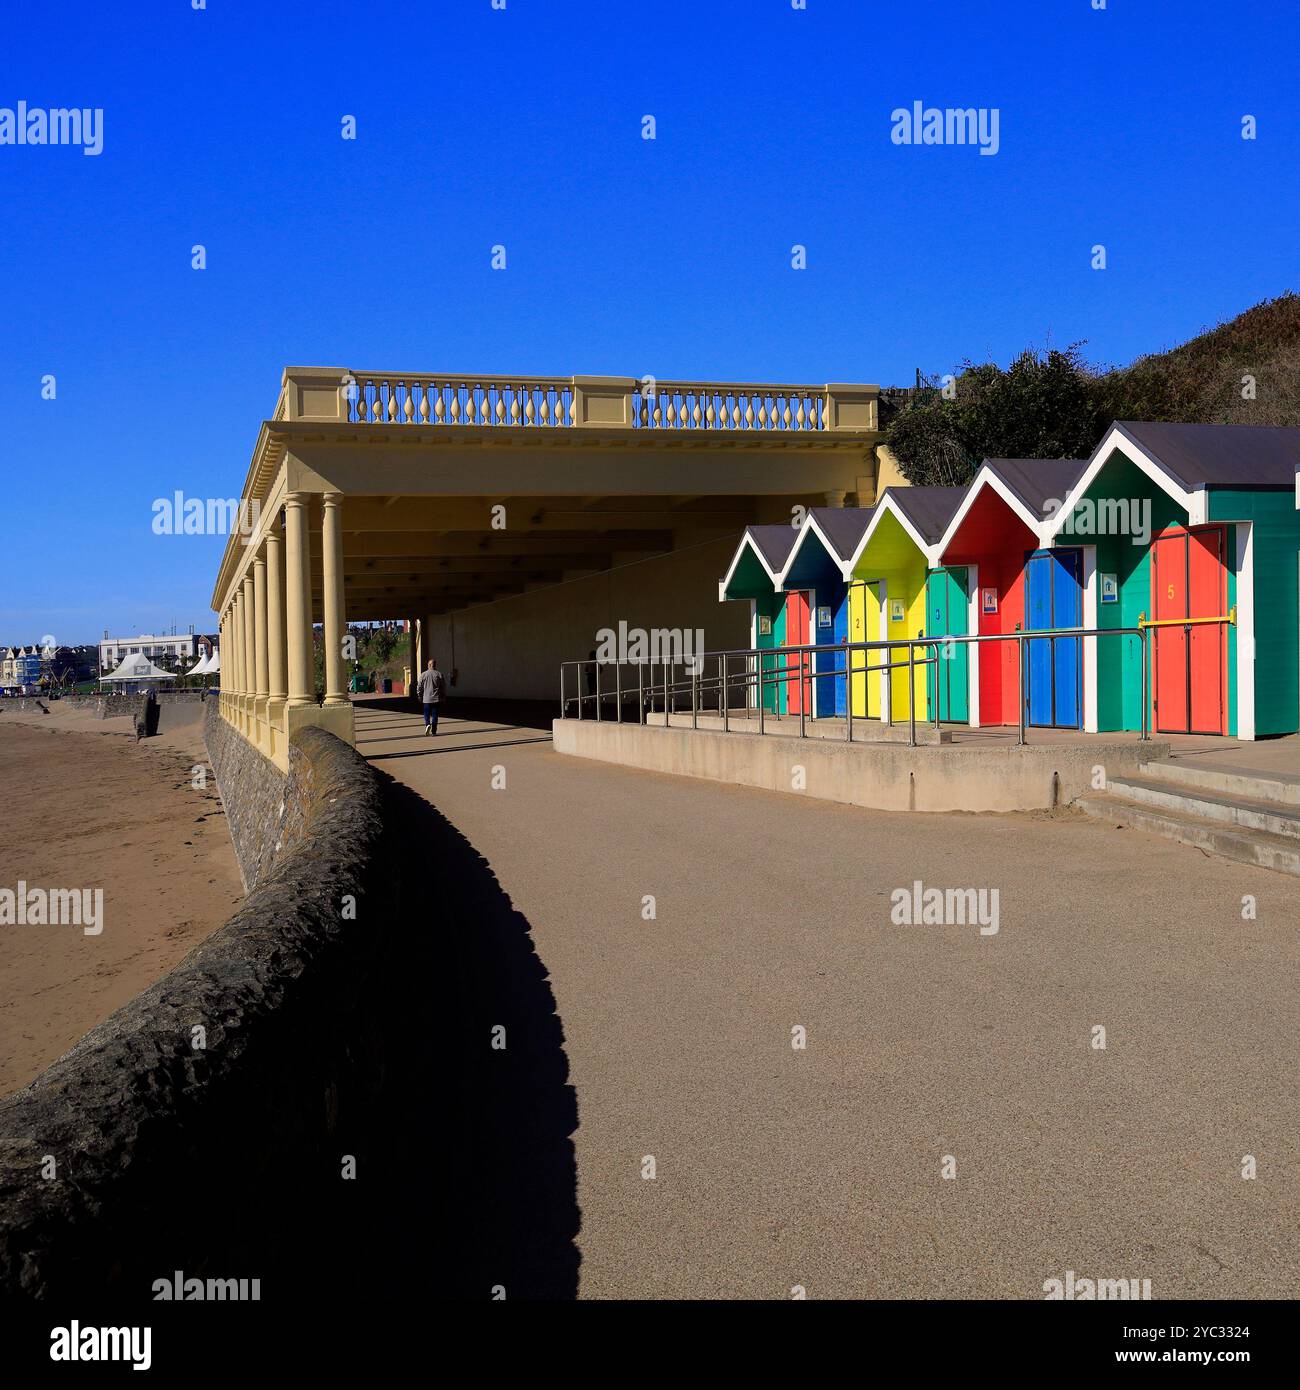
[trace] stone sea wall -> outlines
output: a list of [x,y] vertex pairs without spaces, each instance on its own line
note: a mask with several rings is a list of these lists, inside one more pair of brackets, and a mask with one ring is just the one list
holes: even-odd
[[236,914],[171,971],[95,1028],[26,1088],[0,1101],[0,1291],[56,1299],[88,1293],[147,1301],[153,1281],[181,1272],[225,1278],[260,1277],[265,1297],[292,1297],[283,1281],[314,1276],[331,1283],[370,1277],[358,1252],[374,1234],[368,1208],[399,1174],[419,1167],[405,1147],[420,1143],[419,1079],[428,1065],[427,1023],[417,1014],[409,953],[385,783],[353,749],[319,728],[302,729],[294,738],[288,779],[210,721],[210,751],[250,881],[248,896]]

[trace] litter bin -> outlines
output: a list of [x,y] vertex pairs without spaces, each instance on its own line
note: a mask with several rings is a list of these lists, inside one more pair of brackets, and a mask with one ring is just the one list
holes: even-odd
[[392,685],[393,683],[391,678],[382,678],[382,693],[387,694],[392,694]]

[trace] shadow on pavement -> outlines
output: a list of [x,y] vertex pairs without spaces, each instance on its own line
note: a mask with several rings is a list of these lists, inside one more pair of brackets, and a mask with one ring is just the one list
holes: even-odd
[[[477,744],[441,743],[429,738],[423,747],[409,750],[386,753],[366,754],[367,758],[371,763],[387,760],[508,747],[551,742],[551,737],[548,733],[545,737],[531,738],[518,738]],[[437,737],[440,741],[444,735],[440,732]]]
[[[549,731],[558,711],[558,701],[533,701],[465,698],[451,695],[440,703],[440,719],[456,719],[529,728]],[[357,696],[352,699],[356,710],[370,709],[393,712],[419,713],[422,707],[414,698]]]
[[[503,1286],[506,1299],[571,1299],[577,1296],[580,1255],[575,1242],[580,1226],[573,1134],[578,1122],[576,1095],[571,1083],[562,1027],[548,973],[535,950],[528,920],[515,909],[487,863],[470,842],[424,798],[381,772],[391,812],[396,817],[403,867],[402,899],[419,957],[409,964],[425,980],[428,1028],[437,1062],[424,1094],[412,1097],[412,1105],[437,1112],[437,1159],[431,1153],[428,1176],[432,1187],[440,1168],[448,1175],[440,1185],[442,1237],[425,1255],[449,1299],[490,1300],[494,1286]],[[493,1048],[493,1029],[504,1028],[504,1048]]]

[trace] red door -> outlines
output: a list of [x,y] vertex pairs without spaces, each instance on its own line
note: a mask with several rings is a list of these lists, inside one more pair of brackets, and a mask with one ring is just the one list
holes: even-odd
[[1201,624],[1185,628],[1176,624],[1180,618],[1224,618],[1227,610],[1226,531],[1221,526],[1168,532],[1155,540],[1152,556],[1152,608],[1155,621],[1175,620],[1175,625],[1153,628],[1153,727],[1158,732],[1227,734],[1227,631],[1225,622]]
[[[786,647],[796,647],[809,644],[810,618],[809,592],[792,590],[787,597],[785,607],[786,616],[785,643]],[[791,652],[786,658],[786,666],[790,673],[787,679],[787,709],[792,714],[799,714],[805,707],[805,696],[809,693],[811,657]],[[811,714],[810,694],[806,713]]]

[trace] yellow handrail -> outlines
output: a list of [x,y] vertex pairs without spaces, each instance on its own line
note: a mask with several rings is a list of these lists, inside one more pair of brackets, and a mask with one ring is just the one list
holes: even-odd
[[1226,615],[1211,617],[1156,620],[1147,620],[1145,613],[1139,613],[1138,628],[1150,628],[1166,626],[1187,626],[1217,623],[1228,623],[1235,626],[1237,622],[1237,606],[1233,605]]

